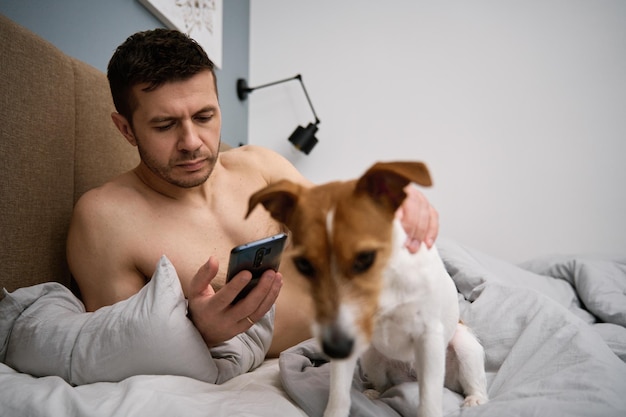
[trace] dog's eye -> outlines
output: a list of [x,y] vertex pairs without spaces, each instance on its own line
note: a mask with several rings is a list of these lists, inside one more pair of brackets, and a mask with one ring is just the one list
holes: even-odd
[[311,264],[309,260],[304,257],[294,257],[293,261],[296,268],[301,274],[308,278],[314,278],[316,274],[315,267]]
[[362,273],[368,270],[373,264],[376,258],[376,251],[366,251],[358,254],[357,255],[353,263],[353,273],[357,274]]

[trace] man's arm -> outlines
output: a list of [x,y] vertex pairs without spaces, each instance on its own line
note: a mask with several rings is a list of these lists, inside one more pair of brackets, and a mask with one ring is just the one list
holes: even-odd
[[124,259],[125,247],[123,238],[118,232],[120,227],[125,227],[119,224],[120,219],[112,219],[106,214],[106,201],[100,201],[100,190],[94,190],[87,193],[79,200],[75,206],[68,233],[67,248],[67,257],[70,270],[79,287],[87,311],[94,311],[103,306],[110,305],[136,294],[146,283],[145,277],[131,265],[128,259]]

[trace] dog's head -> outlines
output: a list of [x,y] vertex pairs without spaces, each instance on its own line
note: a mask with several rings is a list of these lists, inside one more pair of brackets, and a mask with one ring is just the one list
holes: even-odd
[[293,241],[291,258],[299,272],[309,280],[316,312],[316,332],[326,354],[333,358],[344,358],[351,354],[355,343],[360,340],[366,342],[371,339],[382,281],[382,272],[391,253],[392,224],[396,211],[405,199],[404,187],[412,182],[427,186],[431,185],[430,176],[425,164],[417,162],[376,163],[359,179],[346,182],[334,182],[310,188],[285,180],[273,184],[253,194],[250,199],[248,214],[259,204],[263,205],[275,219],[285,224],[291,232]]

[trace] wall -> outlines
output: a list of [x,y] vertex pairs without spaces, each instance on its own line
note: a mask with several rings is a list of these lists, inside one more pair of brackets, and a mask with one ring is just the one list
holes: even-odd
[[[109,60],[116,47],[134,32],[165,26],[136,0],[57,0],[53,2],[49,0],[1,0],[0,5],[0,13],[31,30],[50,42],[69,55],[80,59],[105,72]],[[223,116],[222,136],[224,141],[232,145],[247,141],[247,103],[242,103],[237,99],[235,86],[237,78],[248,76],[249,61],[249,0],[224,0],[223,32],[223,68],[217,71],[218,85]]]
[[318,135],[320,143],[307,158],[291,149],[286,139],[297,124],[305,124],[312,118],[297,84],[276,86],[250,95],[250,143],[272,147],[287,156],[308,178],[317,181],[355,177],[376,160],[415,159],[429,163],[436,186],[424,192],[441,214],[441,234],[512,262],[553,253],[587,253],[626,254],[626,70],[626,2],[615,0],[474,1],[470,2],[326,0],[311,1],[267,0],[251,3],[251,31],[250,84],[255,85],[301,73],[322,123]]

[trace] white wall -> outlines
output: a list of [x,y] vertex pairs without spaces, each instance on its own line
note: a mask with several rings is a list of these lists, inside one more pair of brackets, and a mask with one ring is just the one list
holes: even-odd
[[283,152],[308,178],[318,182],[355,177],[376,160],[413,159],[428,162],[436,185],[425,193],[441,214],[441,234],[512,262],[555,253],[587,253],[626,254],[626,38],[626,2],[619,0],[469,1],[445,2],[406,0],[375,1],[363,0],[330,1],[257,0],[251,2],[250,85],[256,85],[301,73],[320,118],[319,144],[308,157],[297,153],[286,140],[295,126],[313,120],[299,86],[294,82],[254,92],[250,97],[249,142]]

